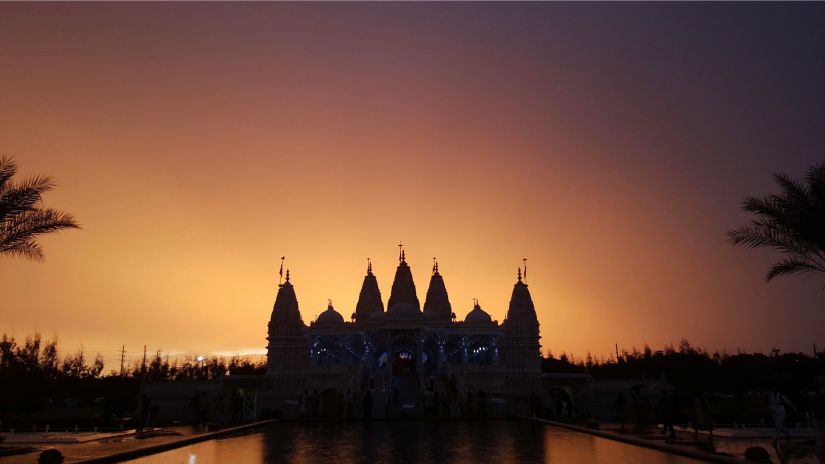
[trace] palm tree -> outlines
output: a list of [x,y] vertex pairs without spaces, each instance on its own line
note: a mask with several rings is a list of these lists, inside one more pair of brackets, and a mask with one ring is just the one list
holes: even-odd
[[767,275],[768,282],[779,275],[825,273],[825,163],[820,163],[810,167],[804,182],[779,173],[773,176],[781,190],[781,194],[774,194],[761,197],[746,197],[741,208],[758,216],[748,224],[733,229],[728,232],[728,241],[734,245],[751,248],[764,247],[776,249],[786,256],[771,267]]
[[17,171],[17,166],[12,158],[2,157],[0,161],[0,255],[15,255],[39,261],[44,260],[44,251],[35,239],[40,235],[70,228],[81,228],[71,214],[43,207],[42,202],[42,194],[54,188],[55,184],[51,178],[46,176],[38,176],[17,182],[12,180]]

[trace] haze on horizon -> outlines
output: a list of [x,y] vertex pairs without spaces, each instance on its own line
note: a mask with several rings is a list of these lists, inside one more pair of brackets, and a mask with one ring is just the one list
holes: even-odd
[[434,256],[438,257],[455,313],[462,319],[477,298],[494,319],[503,319],[521,257],[528,257],[529,283],[540,320],[543,350],[610,355],[614,345],[658,348],[683,338],[708,349],[807,351],[813,342],[825,349],[821,280],[783,277],[766,285],[765,274],[773,253],[733,248],[725,242],[725,231],[749,219],[739,208],[743,197],[774,191],[773,171],[800,176],[825,154],[825,4],[566,4],[544,3],[309,4],[5,3],[0,4],[0,153],[15,156],[23,175],[52,174],[60,186],[46,197],[46,204],[73,212],[85,229],[45,237],[46,263],[0,260],[2,330],[22,337],[35,330],[61,338],[61,348],[103,352],[111,365],[123,343],[133,357],[143,344],[174,353],[263,349],[281,255],[286,255],[305,323],[325,309],[328,298],[348,320],[370,257],[386,304],[397,260],[397,242],[404,241],[422,305]]

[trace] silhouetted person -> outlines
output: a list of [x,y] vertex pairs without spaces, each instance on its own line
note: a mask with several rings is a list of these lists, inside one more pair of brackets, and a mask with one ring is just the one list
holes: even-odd
[[200,401],[201,399],[199,390],[196,390],[193,395],[193,396],[190,402],[192,409],[192,423],[194,427],[198,427],[199,422],[200,406]]
[[373,399],[371,392],[371,390],[367,390],[366,394],[363,399],[363,413],[365,418],[371,418],[372,415]]
[[238,391],[235,391],[232,396],[231,405],[231,417],[232,421],[240,421],[242,418],[243,403],[243,399],[241,395]]
[[346,418],[353,418],[353,413],[355,397],[353,391],[347,388],[346,401]]
[[320,398],[319,394],[317,390],[313,390],[311,398],[311,405],[312,417],[316,419],[319,415],[320,403]]
[[54,448],[49,448],[43,451],[42,451],[38,458],[38,464],[60,464],[64,462],[64,457],[60,451]]
[[142,428],[148,428],[150,425],[151,401],[147,395],[143,393],[140,398],[140,402],[141,420]]
[[821,462],[825,462],[825,434],[825,388],[820,387],[816,392],[812,410],[816,435],[816,452]]
[[473,406],[473,396],[471,392],[467,391],[464,399],[461,404],[462,404],[462,408],[463,412],[462,416],[467,417],[472,417],[474,413]]
[[663,391],[659,403],[659,408],[663,425],[662,434],[667,436],[666,441],[671,442],[675,441],[675,432],[674,425],[676,418],[677,411],[676,398],[672,391]]
[[614,404],[616,419],[620,424],[621,430],[625,432],[625,425],[627,421],[627,405],[625,397],[623,393],[619,392],[617,396]]
[[789,441],[789,433],[784,424],[788,408],[795,410],[795,407],[778,389],[774,388],[768,395],[768,405],[774,422],[775,428],[773,438],[773,443],[776,447],[780,432],[786,436],[786,441]]
[[535,391],[531,391],[530,394],[529,405],[530,403],[530,415],[533,417],[538,417],[541,415],[541,411],[542,407],[540,398],[538,396]]
[[309,414],[309,410],[308,403],[310,400],[310,396],[308,390],[304,390],[299,400],[299,413],[301,417],[305,417]]
[[198,427],[206,427],[209,419],[209,415],[210,407],[209,400],[205,391],[201,391],[199,400],[198,405]]
[[391,379],[391,386],[393,394],[393,402],[398,402],[399,400],[400,381],[400,377],[394,375]]
[[444,399],[441,403],[442,408],[442,412],[441,413],[442,417],[450,417],[450,408],[451,400],[448,394],[448,397]]
[[700,392],[694,398],[694,407],[695,417],[694,432],[697,437],[700,430],[708,430],[710,438],[713,439],[713,416],[710,402],[706,395]]

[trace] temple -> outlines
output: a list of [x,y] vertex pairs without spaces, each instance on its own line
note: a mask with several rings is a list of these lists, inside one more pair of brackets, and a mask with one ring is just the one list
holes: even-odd
[[386,310],[372,265],[368,263],[356,306],[349,321],[329,302],[328,307],[313,322],[305,323],[300,312],[296,289],[287,270],[287,278],[279,287],[268,326],[267,367],[268,387],[265,392],[265,401],[270,407],[286,413],[305,392],[322,392],[332,396],[348,394],[364,395],[368,391],[376,397],[376,415],[400,416],[420,414],[428,397],[439,396],[444,401],[478,395],[489,398],[490,407],[505,415],[524,415],[527,408],[525,401],[533,392],[547,392],[546,380],[541,373],[539,324],[531,294],[519,268],[504,322],[493,320],[477,301],[462,321],[458,320],[450,302],[444,278],[435,259],[422,311],[411,270],[401,247]]

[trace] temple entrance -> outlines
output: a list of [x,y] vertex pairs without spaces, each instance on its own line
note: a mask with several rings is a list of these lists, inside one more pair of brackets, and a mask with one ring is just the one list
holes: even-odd
[[418,351],[415,338],[412,334],[404,334],[395,338],[392,345],[391,358],[392,367],[391,374],[392,401],[399,403],[410,403],[415,401],[420,389],[420,384],[417,370],[418,368]]
[[393,360],[393,376],[402,377],[415,376],[416,372],[416,361],[414,352],[404,351],[397,351]]

